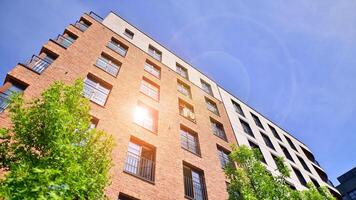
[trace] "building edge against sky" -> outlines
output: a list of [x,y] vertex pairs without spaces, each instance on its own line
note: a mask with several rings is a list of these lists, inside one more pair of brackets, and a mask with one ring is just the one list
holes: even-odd
[[[326,173],[320,166],[307,146],[259,113],[222,88],[214,81],[135,27],[113,12],[111,12],[103,19],[92,13],[83,15],[77,23],[66,28],[66,31],[55,39],[44,45],[39,56],[35,56],[26,64],[19,64],[15,69],[8,73],[4,85],[0,90],[4,94],[11,89],[13,91],[23,90],[28,86],[28,82],[35,80],[51,65],[57,61],[62,63],[55,73],[59,73],[60,70],[68,72],[61,66],[69,65],[66,61],[72,59],[73,55],[65,55],[62,60],[61,52],[57,54],[52,51],[64,52],[81,37],[89,44],[89,40],[96,39],[87,34],[82,34],[91,26],[98,23],[97,29],[92,34],[100,34],[100,31],[113,35],[108,37],[112,38],[107,47],[124,57],[131,49],[136,55],[146,54],[154,58],[152,66],[159,66],[162,71],[177,73],[184,79],[178,79],[178,84],[181,84],[179,91],[191,96],[184,87],[188,86],[193,91],[200,89],[198,93],[204,96],[208,110],[216,114],[210,117],[211,124],[215,124],[216,130],[220,130],[219,126],[224,125],[228,134],[230,125],[239,146],[243,144],[261,149],[264,159],[264,163],[268,170],[275,174],[276,167],[273,156],[284,156],[292,173],[288,180],[292,186],[299,190],[305,189],[305,182],[311,182],[317,185],[326,185],[333,194],[338,195],[337,191],[329,180]],[[103,51],[94,65],[116,77],[126,69],[121,69],[127,62],[120,59],[115,59],[115,55]],[[101,78],[96,75],[102,72],[93,73],[90,69],[85,83],[94,87],[100,87],[101,95],[106,97],[102,102],[98,96],[93,97],[83,91],[87,97],[99,104],[105,105],[107,96],[112,95],[110,90],[114,87],[106,82],[101,86],[95,85],[95,81]],[[148,91],[149,96],[159,101],[159,94],[164,92],[163,85],[159,86],[159,81],[152,81],[149,75],[144,75],[143,85],[140,90]],[[160,146],[153,147],[149,145],[143,145],[141,140],[134,136],[128,147],[133,153],[139,145],[147,147],[145,154],[153,154],[158,160],[158,150]],[[184,111],[191,110],[188,104],[194,104],[195,109],[199,111],[199,103],[178,96],[179,102],[179,107],[184,104],[188,105],[186,110],[183,109],[181,115],[186,115]],[[192,131],[181,121],[181,127],[188,136],[191,131],[193,136],[198,132],[198,136],[204,129],[199,126]],[[183,162],[185,173],[189,173],[192,179],[195,172],[199,178],[199,171],[189,164]],[[220,131],[213,133],[223,139],[231,141],[230,136]],[[204,196],[203,191],[200,195],[193,190],[189,193],[185,186],[185,196],[193,195]],[[198,154],[205,149],[193,148],[188,145],[188,149]],[[153,182],[154,176],[145,173],[145,181]],[[43,78],[42,89],[51,82],[50,78]],[[145,160],[145,169],[153,168],[149,158]],[[23,65],[38,74],[27,75],[27,71],[23,69]],[[215,199],[210,196],[208,174],[205,175],[207,182],[208,198]],[[192,121],[200,116],[194,113],[187,116]],[[199,142],[204,143],[209,143],[204,137],[199,136]],[[71,81],[75,75],[61,78],[66,81]],[[12,81],[17,81],[22,86],[6,84]],[[8,116],[0,113],[0,123]],[[218,148],[223,149],[229,149],[225,144],[220,144]],[[126,166],[124,171],[133,173],[133,169]],[[73,52],[79,55],[81,50],[78,46]],[[60,44],[64,49],[60,49],[50,42]],[[146,129],[156,129],[156,133],[161,131],[156,127],[146,127]],[[124,161],[118,156],[117,161],[114,157],[114,162]],[[217,123],[216,118],[223,122],[226,117],[227,122]],[[155,75],[153,67],[145,71],[151,71]],[[177,83],[177,77],[170,82]],[[37,96],[39,91],[34,94],[28,96]],[[159,142],[152,140],[152,143],[160,144]],[[142,52],[135,53],[137,48]],[[157,119],[161,113],[156,113]],[[98,57],[94,53],[90,56]],[[129,65],[134,61],[128,61]],[[98,111],[99,115],[104,112]],[[142,147],[140,153],[144,152]],[[155,165],[159,164],[157,159]],[[46,54],[44,59],[42,54]],[[154,89],[158,87],[158,92]],[[156,110],[161,108],[156,106]],[[166,66],[167,70],[162,68]]]

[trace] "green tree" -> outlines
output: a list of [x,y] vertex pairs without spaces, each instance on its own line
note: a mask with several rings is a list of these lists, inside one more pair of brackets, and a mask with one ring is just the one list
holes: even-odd
[[40,98],[25,102],[21,94],[12,96],[9,111],[12,123],[12,128],[0,130],[0,167],[7,170],[5,178],[0,181],[0,198],[11,199],[105,199],[104,190],[109,182],[109,170],[111,166],[111,154],[113,146],[113,137],[102,131],[90,128],[89,101],[82,96],[83,82],[79,80],[72,85],[65,85],[59,81],[55,83],[42,93]]
[[276,163],[279,171],[278,176],[273,176],[260,161],[262,155],[260,153],[258,149],[250,150],[247,146],[243,145],[239,147],[235,146],[231,147],[233,149],[230,155],[231,160],[237,163],[237,167],[229,166],[225,167],[225,173],[230,182],[228,189],[229,196],[229,200],[283,200],[287,199],[296,200],[333,200],[335,199],[325,187],[321,187],[318,189],[313,185],[308,183],[309,190],[297,191],[290,188],[285,179],[290,176],[290,171],[284,162],[283,157],[276,157]]

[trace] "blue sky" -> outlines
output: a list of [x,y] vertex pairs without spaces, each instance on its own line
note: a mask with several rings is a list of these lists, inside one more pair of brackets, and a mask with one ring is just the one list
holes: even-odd
[[0,79],[4,80],[6,73],[20,61],[24,61],[39,51],[42,44],[61,33],[67,25],[76,21],[82,13],[93,11],[104,17],[112,10],[119,14],[215,80],[222,86],[291,133],[310,147],[335,184],[337,176],[356,166],[356,14],[356,1],[311,0],[289,1],[282,0],[268,1],[249,1],[245,0],[225,1],[174,1],[170,0],[160,1],[123,1],[35,0],[0,1]]

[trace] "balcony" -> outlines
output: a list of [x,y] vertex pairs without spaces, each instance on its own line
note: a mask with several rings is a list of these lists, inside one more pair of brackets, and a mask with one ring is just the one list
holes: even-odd
[[84,83],[84,96],[90,100],[102,106],[104,106],[107,98],[110,91],[109,89],[104,88],[91,80],[87,79],[86,79]]
[[89,14],[89,16],[96,20],[97,21],[101,23],[103,20],[104,19],[95,13],[91,11]]
[[107,59],[103,57],[99,57],[97,60],[96,65],[97,67],[102,69],[112,75],[116,77],[118,74],[120,67],[114,64]]
[[138,155],[128,152],[124,170],[126,172],[133,175],[150,182],[154,182],[155,174],[155,165],[154,161]]
[[179,109],[180,115],[181,115],[189,120],[193,122],[196,122],[195,116],[194,112],[190,109],[186,107],[180,106]]
[[76,27],[83,32],[84,32],[88,29],[89,25],[86,24],[82,21],[77,21],[74,26]]
[[189,199],[196,200],[207,200],[206,190],[205,187],[203,178],[200,178],[200,180],[195,180],[190,177],[186,176],[184,176],[184,181],[185,197]]
[[121,45],[113,41],[110,41],[107,45],[107,47],[114,51],[120,55],[124,57],[125,57],[127,52],[127,48],[125,48]]
[[67,48],[73,44],[75,39],[71,38],[72,37],[66,36],[66,37],[62,35],[58,35],[58,36],[55,40],[55,42],[62,46],[62,47]]
[[33,55],[31,59],[24,64],[23,65],[33,71],[39,74],[40,74],[47,68],[52,64],[53,60],[54,59],[48,58],[50,57],[41,58],[35,55]]
[[10,96],[8,94],[1,92],[0,93],[0,113],[1,113],[7,108],[10,103]]
[[191,96],[190,89],[188,88],[182,84],[178,82],[177,87],[177,89],[180,93],[189,98],[191,98]]

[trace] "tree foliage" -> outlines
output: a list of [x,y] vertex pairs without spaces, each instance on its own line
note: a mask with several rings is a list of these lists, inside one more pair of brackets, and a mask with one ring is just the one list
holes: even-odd
[[233,145],[233,150],[230,155],[231,160],[237,163],[237,167],[229,166],[225,168],[226,177],[231,181],[228,187],[229,200],[283,200],[287,199],[296,200],[333,200],[335,199],[330,193],[328,189],[324,187],[317,188],[312,184],[308,183],[309,190],[297,191],[290,188],[285,179],[290,176],[290,171],[284,162],[283,157],[277,157],[276,162],[278,169],[278,176],[273,176],[260,161],[260,153],[257,148],[252,150],[245,146],[244,145],[239,147]]
[[94,129],[89,129],[91,118],[89,114],[89,101],[82,97],[83,85],[82,81],[78,80],[72,85],[65,85],[59,81],[52,85],[37,98],[26,103],[21,95],[17,94],[12,97],[9,111],[12,122],[12,128],[0,130],[0,167],[8,170],[4,179],[0,180],[0,198],[11,199],[104,199],[104,189],[109,182],[109,170],[111,166],[111,153],[113,146],[113,138],[104,132]]

